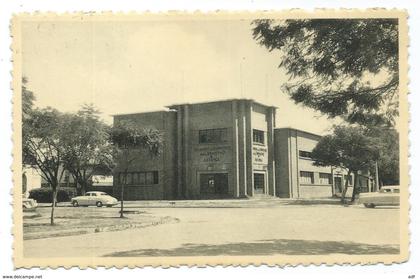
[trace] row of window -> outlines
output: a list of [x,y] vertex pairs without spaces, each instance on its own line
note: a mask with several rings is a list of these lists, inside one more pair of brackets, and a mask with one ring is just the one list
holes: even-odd
[[199,143],[222,143],[227,141],[227,128],[223,128],[219,129],[212,129],[200,130],[199,133]]
[[146,172],[135,172],[119,173],[118,176],[118,182],[119,184],[132,185],[147,185],[158,184],[159,182],[158,172],[156,171],[150,171]]
[[[304,171],[300,171],[300,182],[304,184],[313,184],[315,183],[314,178],[314,172]],[[331,173],[319,173],[319,184],[324,185],[332,185],[332,177]],[[349,185],[353,185],[353,181],[352,176],[349,176],[345,175],[344,177],[345,181],[348,177],[349,181]]]
[[[211,129],[199,130],[199,143],[222,143],[227,142],[227,128],[219,128],[217,129]],[[256,143],[264,144],[265,142],[265,132],[260,130],[254,129],[253,130],[253,142]]]
[[[304,171],[300,171],[300,182],[304,184],[313,184],[315,183],[314,178],[314,172]],[[331,185],[332,183],[332,175],[329,173],[319,173],[319,184],[326,185]]]

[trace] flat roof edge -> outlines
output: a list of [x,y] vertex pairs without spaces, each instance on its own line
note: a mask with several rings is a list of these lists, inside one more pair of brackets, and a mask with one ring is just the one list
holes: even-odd
[[166,110],[156,110],[154,111],[145,111],[139,112],[125,113],[111,114],[112,117],[117,116],[134,115],[144,114],[161,113],[171,113],[174,111]]
[[293,130],[304,133],[319,137],[323,137],[324,136],[315,133],[303,130],[297,128],[289,127],[281,127],[277,128],[274,128],[274,130]]
[[174,109],[175,107],[187,105],[196,105],[207,104],[223,102],[242,101],[249,101],[253,103],[267,107],[276,108],[278,108],[279,107],[267,105],[260,102],[253,100],[255,99],[239,98],[233,98],[231,99],[227,99],[215,100],[204,102],[206,101],[201,102],[191,103],[179,103],[166,106],[166,107],[170,109]]

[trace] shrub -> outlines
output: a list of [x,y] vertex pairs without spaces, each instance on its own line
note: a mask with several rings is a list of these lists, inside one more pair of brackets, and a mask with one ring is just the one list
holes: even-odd
[[[48,188],[37,188],[39,189],[34,189],[30,191],[29,198],[31,198],[35,200],[39,203],[51,203],[52,201],[52,189]],[[63,189],[59,189],[57,193],[57,201],[60,202],[67,202],[71,200],[71,199],[74,195],[74,190]]]

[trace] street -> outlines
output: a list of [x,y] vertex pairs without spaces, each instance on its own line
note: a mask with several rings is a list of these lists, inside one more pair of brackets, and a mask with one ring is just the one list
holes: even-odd
[[[286,205],[239,208],[145,208],[141,210],[148,214],[158,217],[168,216],[179,219],[179,222],[128,230],[28,240],[24,240],[24,257],[87,257],[110,256],[132,257],[141,256],[252,255],[273,255],[278,254],[301,255],[334,254],[399,254],[399,209],[390,207],[370,209],[358,206],[344,207],[340,205],[320,205]],[[96,210],[117,212],[118,208],[94,208]],[[76,210],[86,210],[84,207]]]

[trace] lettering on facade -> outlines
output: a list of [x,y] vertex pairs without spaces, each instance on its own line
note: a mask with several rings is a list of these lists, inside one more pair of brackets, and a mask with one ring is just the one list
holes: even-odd
[[200,154],[199,153],[202,162],[210,163],[211,162],[220,162],[222,158],[223,158],[226,152],[223,150],[219,150],[215,151],[201,151]]
[[267,149],[266,147],[254,146],[253,149],[253,159],[254,163],[261,164],[267,164],[268,162],[267,153]]
[[229,163],[231,154],[229,151],[229,147],[223,146],[219,146],[221,147],[204,147],[206,148],[200,147],[195,149],[194,156],[194,161],[199,163],[212,164],[218,164],[216,165],[222,164]]

